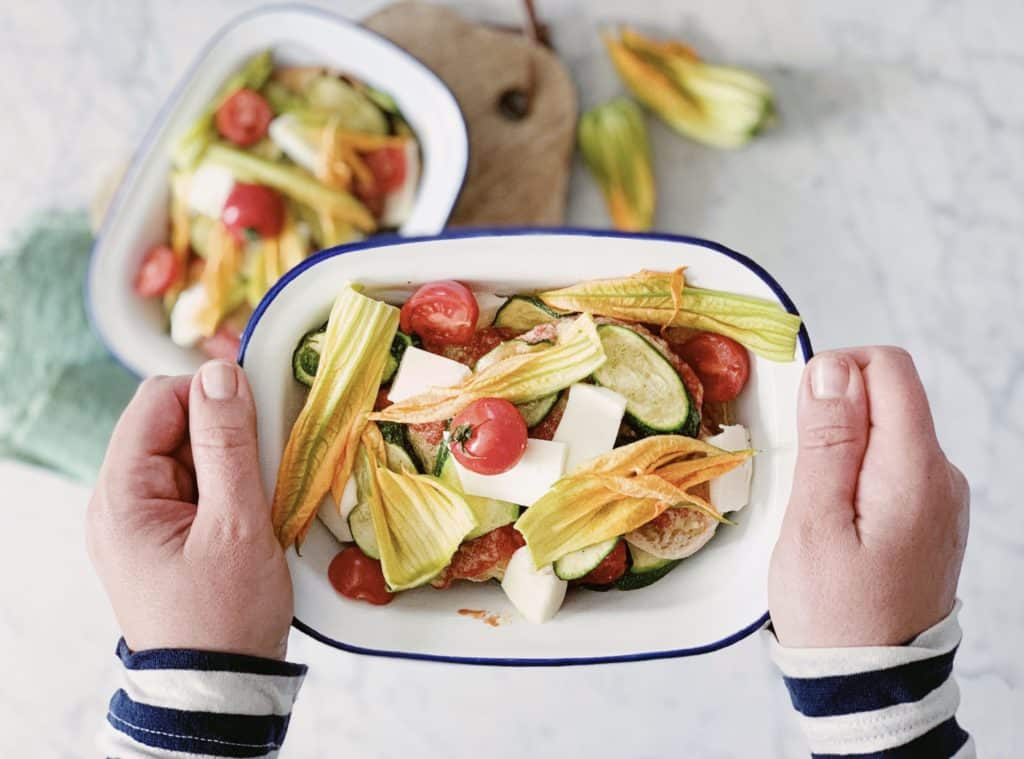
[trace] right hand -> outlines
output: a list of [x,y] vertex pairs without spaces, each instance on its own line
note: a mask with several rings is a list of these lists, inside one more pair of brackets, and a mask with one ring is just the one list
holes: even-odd
[[284,659],[293,605],[292,588],[284,555],[273,531],[259,467],[254,401],[243,371],[232,362],[210,361],[194,376],[152,378],[144,382],[123,414],[114,431],[88,513],[87,542],[91,558],[106,589],[128,645],[133,651],[180,647]]
[[769,581],[769,606],[779,644],[789,647],[839,647],[902,645],[944,618],[953,607],[968,531],[969,487],[962,473],[947,460],[937,441],[928,401],[910,355],[898,348],[869,347],[818,354],[808,365],[801,385],[798,408],[799,452],[791,498],[772,560]]

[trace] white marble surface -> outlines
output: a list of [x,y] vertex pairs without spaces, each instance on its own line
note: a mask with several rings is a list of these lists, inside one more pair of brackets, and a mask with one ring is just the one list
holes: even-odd
[[[714,238],[758,258],[786,285],[807,319],[817,347],[876,342],[899,343],[913,350],[926,381],[945,448],[974,484],[974,521],[962,585],[966,636],[957,665],[964,698],[960,715],[986,757],[1016,756],[1024,703],[1024,605],[1017,580],[1024,572],[1024,517],[1018,497],[1024,441],[1024,335],[1020,295],[1024,280],[1024,5],[1017,0],[920,0],[823,3],[812,0],[725,0],[703,3],[538,0],[587,103],[618,90],[593,31],[601,22],[629,20],[689,38],[703,53],[755,66],[778,88],[783,126],[739,154],[712,153],[652,126],[659,183],[658,229]],[[560,670],[477,669],[361,658],[333,652],[296,632],[290,654],[312,666],[296,711],[285,755],[299,757],[800,756],[804,752],[785,695],[756,638],[700,659]],[[254,3],[223,0],[104,2],[39,0],[0,5],[0,168],[0,229],[6,234],[27,212],[49,206],[83,206],[102,177],[131,150],[177,78],[214,28]],[[0,756],[71,757],[92,755],[91,741],[115,682],[115,626],[83,552],[81,521],[87,490],[25,467],[0,463],[0,495],[7,538],[0,554]],[[605,224],[595,187],[577,170],[569,217],[575,224]],[[510,0],[460,4],[475,16],[515,19]],[[358,18],[374,3],[321,3]]]

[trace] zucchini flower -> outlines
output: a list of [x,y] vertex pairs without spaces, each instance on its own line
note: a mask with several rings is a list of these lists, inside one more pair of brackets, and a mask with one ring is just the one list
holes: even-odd
[[621,79],[638,100],[653,111],[675,130],[700,142],[720,148],[736,148],[745,144],[764,127],[773,123],[775,113],[771,89],[761,78],[740,69],[703,63],[691,49],[677,42],[653,40],[624,27],[620,40],[606,34],[605,43],[612,61]]
[[579,144],[586,163],[601,189],[614,227],[624,231],[643,231],[651,228],[655,205],[655,190],[651,164],[651,153],[642,112],[631,100],[621,97],[591,109],[582,115],[578,129]]

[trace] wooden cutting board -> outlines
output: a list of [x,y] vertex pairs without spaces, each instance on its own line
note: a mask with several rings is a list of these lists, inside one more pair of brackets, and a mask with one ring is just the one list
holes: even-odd
[[[395,42],[429,67],[446,83],[460,105],[468,127],[470,163],[465,185],[449,223],[453,226],[559,225],[564,222],[566,199],[577,112],[576,92],[567,70],[551,51],[519,33],[472,23],[447,7],[400,1],[365,19],[365,26]],[[507,118],[498,106],[503,94],[511,90],[528,90],[533,83],[528,114],[520,120]]]

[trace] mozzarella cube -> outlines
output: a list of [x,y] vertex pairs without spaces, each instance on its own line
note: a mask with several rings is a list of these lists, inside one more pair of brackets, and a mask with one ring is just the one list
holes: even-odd
[[470,368],[460,363],[415,347],[410,347],[405,350],[387,398],[395,403],[420,394],[434,387],[450,387],[460,384],[471,372]]
[[[722,512],[738,511],[748,504],[750,495],[750,485],[752,474],[752,459],[747,459],[738,467],[710,481],[710,502]],[[751,447],[749,431],[742,425],[723,426],[719,434],[707,438],[704,442],[730,452],[745,450]]]
[[477,329],[483,329],[491,325],[497,312],[500,308],[507,300],[507,298],[491,293],[483,293],[475,292],[474,295],[478,305],[479,313],[477,324]]
[[188,208],[195,212],[215,219],[219,219],[224,206],[235,184],[235,179],[231,171],[220,165],[208,162],[203,162],[198,166],[189,183],[187,202]]
[[543,496],[547,491],[564,473],[567,447],[564,443],[529,438],[523,456],[511,469],[497,475],[484,475],[466,469],[453,457],[454,462],[463,490],[467,494],[507,501],[528,506]]
[[296,164],[312,173],[316,174],[319,159],[318,154],[318,146],[307,134],[295,114],[282,114],[271,121],[268,127],[268,135],[273,143],[289,158]]
[[402,185],[385,196],[381,221],[383,226],[390,227],[400,227],[410,216],[415,200],[419,179],[420,171],[419,150],[416,140],[409,139],[404,142],[405,173]]
[[509,599],[524,618],[533,623],[543,623],[553,618],[563,603],[568,583],[557,577],[550,563],[539,569],[534,568],[532,556],[527,546],[523,546],[512,555],[502,579],[502,588]]
[[318,516],[321,521],[339,542],[352,542],[353,538],[348,523],[348,517],[357,504],[357,491],[354,477],[350,477],[343,491],[340,507],[329,493],[322,502],[318,510]]
[[207,296],[202,284],[198,282],[181,292],[175,302],[170,315],[170,333],[172,341],[178,346],[186,348],[192,347],[202,339],[203,335],[199,325],[199,315],[207,303]]
[[553,438],[568,445],[566,471],[571,473],[580,465],[612,450],[620,428],[627,402],[625,397],[609,389],[585,383],[578,383],[570,386],[567,404]]

